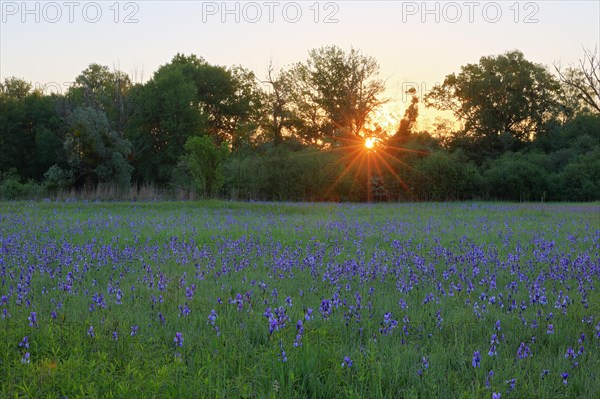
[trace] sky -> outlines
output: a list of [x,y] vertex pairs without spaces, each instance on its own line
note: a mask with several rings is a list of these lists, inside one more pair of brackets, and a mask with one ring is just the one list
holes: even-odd
[[[65,91],[78,74],[91,63],[98,63],[128,73],[134,82],[143,82],[150,79],[159,66],[169,62],[176,53],[195,54],[216,65],[241,65],[254,71],[259,78],[264,77],[270,61],[277,68],[285,68],[294,63],[306,60],[310,49],[334,44],[346,50],[354,48],[376,59],[380,66],[380,77],[386,80],[386,96],[390,101],[380,115],[399,118],[410,101],[403,94],[409,86],[417,86],[419,95],[423,95],[448,74],[459,71],[462,65],[478,62],[480,57],[501,54],[518,48],[528,60],[551,68],[557,62],[564,66],[576,64],[583,55],[583,48],[598,48],[600,40],[600,1],[592,1],[269,1],[25,1],[0,1],[0,78],[20,77],[47,91]],[[420,127],[430,127],[439,114],[421,109]]]

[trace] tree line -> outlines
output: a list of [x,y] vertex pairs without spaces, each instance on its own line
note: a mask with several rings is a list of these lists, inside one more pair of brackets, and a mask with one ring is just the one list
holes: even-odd
[[[126,73],[91,63],[64,94],[46,93],[20,78],[8,77],[0,85],[0,198],[13,198],[50,195],[62,192],[88,192],[107,185],[130,193],[132,187],[150,186],[158,190],[194,192],[197,196],[250,200],[381,201],[454,200],[471,199],[584,201],[600,199],[600,68],[597,52],[586,50],[579,64],[564,68],[557,64],[552,70],[528,60],[519,50],[480,58],[478,63],[464,65],[420,99],[413,88],[404,93],[410,100],[394,131],[386,131],[372,115],[391,99],[385,98],[385,81],[379,77],[378,61],[357,50],[331,46],[310,50],[307,59],[277,71],[271,64],[265,76],[259,77],[243,66],[216,66],[195,55],[176,54],[171,61],[159,67],[146,83],[134,83]],[[420,106],[452,112],[458,123],[438,123],[432,131],[416,130]],[[367,138],[375,145],[365,147]]]

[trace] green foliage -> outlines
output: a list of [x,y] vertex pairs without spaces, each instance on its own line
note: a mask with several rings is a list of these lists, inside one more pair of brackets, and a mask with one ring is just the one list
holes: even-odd
[[253,153],[237,155],[231,158],[227,164],[225,173],[227,178],[226,190],[232,198],[243,199],[278,200],[292,200],[313,201],[339,199],[343,189],[341,185],[328,190],[335,183],[341,172],[342,167],[337,155],[309,148],[301,149],[295,149],[293,144],[285,142],[277,147],[266,146]]
[[426,105],[441,110],[450,110],[464,126],[458,138],[470,141],[478,148],[477,160],[480,164],[485,157],[496,156],[508,150],[518,150],[525,143],[540,133],[547,121],[557,116],[560,109],[558,99],[561,84],[542,66],[528,61],[520,51],[513,51],[494,57],[482,57],[478,64],[469,64],[462,66],[460,73],[447,75],[442,85],[435,87],[426,97]]
[[192,185],[196,192],[203,196],[213,197],[218,193],[224,183],[223,168],[223,164],[226,160],[229,154],[229,147],[227,142],[223,142],[220,146],[217,146],[211,137],[207,136],[196,137],[189,137],[185,144],[186,153],[183,159],[183,161],[193,180]]
[[543,168],[532,161],[530,157],[517,153],[508,152],[501,157],[491,162],[488,169],[484,171],[484,175],[486,182],[488,194],[493,198],[507,200],[514,199],[518,199],[522,201],[536,201],[543,200],[548,193],[549,185],[547,174]]
[[5,78],[4,82],[0,84],[0,95],[4,101],[6,99],[18,100],[22,100],[28,96],[32,92],[32,87],[31,83],[19,78],[15,77],[8,77],[10,78]]
[[32,180],[25,182],[21,182],[16,171],[14,169],[0,175],[0,199],[5,200],[34,199],[39,199],[45,196],[46,192],[45,188],[38,183]]
[[[176,192],[244,199],[339,201],[435,201],[492,198],[507,200],[593,200],[598,198],[598,164],[594,157],[598,154],[600,139],[600,115],[595,113],[597,56],[587,50],[578,70],[569,69],[560,74],[562,88],[543,66],[530,62],[518,51],[481,58],[477,64],[465,64],[458,73],[447,75],[443,84],[433,89],[425,100],[427,106],[453,111],[462,124],[458,132],[440,122],[435,132],[415,131],[419,109],[415,89],[405,93],[413,97],[396,130],[387,132],[371,119],[373,111],[387,101],[381,97],[386,85],[378,76],[378,62],[356,50],[345,51],[334,45],[311,50],[306,60],[276,73],[271,66],[265,81],[269,89],[262,88],[253,72],[241,66],[226,67],[214,65],[195,55],[176,54],[171,61],[159,67],[148,82],[134,85],[125,73],[94,63],[83,70],[65,95],[45,95],[23,79],[9,77],[0,84],[0,174],[8,174],[3,188],[11,199],[39,194],[38,189],[57,196],[62,191],[88,189],[83,196],[109,188],[111,198],[134,182],[134,187],[152,187],[169,196]],[[369,152],[363,147],[364,137],[377,137],[378,147]]]
[[579,201],[594,201],[600,199],[600,144],[594,150],[578,157],[576,161],[568,164],[558,178],[560,186],[560,199],[570,201],[576,200]]
[[441,151],[437,151],[420,160],[415,166],[416,175],[420,175],[419,184],[414,184],[414,190],[418,195],[420,199],[437,201],[452,200],[462,200],[470,198],[473,194],[479,192],[482,183],[480,174],[475,165],[467,161],[461,153],[448,154]]
[[112,130],[105,113],[96,109],[87,107],[88,108],[77,108],[68,119],[68,128],[64,143],[64,147],[69,165],[75,171],[75,178],[78,182],[92,187],[98,182],[113,182],[122,187],[129,187],[132,168],[126,161],[126,156],[130,153],[131,146],[129,142],[118,133]]
[[51,192],[57,192],[69,188],[73,183],[73,170],[65,170],[57,165],[52,165],[45,173],[43,182],[45,187]]
[[166,185],[170,182],[175,168],[184,151],[184,146],[189,137],[208,135],[219,145],[224,142],[229,142],[236,148],[250,142],[260,114],[262,95],[252,72],[239,67],[229,69],[208,64],[205,60],[192,55],[188,56],[177,54],[171,62],[160,67],[149,82],[132,90],[133,115],[127,129],[127,135],[133,143],[132,162],[136,170],[136,180]]
[[106,66],[94,63],[92,63],[75,78],[75,85],[71,87],[66,95],[73,109],[79,107],[90,107],[104,112],[107,116],[110,122],[112,129],[122,133],[128,120],[130,112],[130,108],[127,100],[132,84],[128,75],[120,71],[112,71]]
[[132,163],[136,171],[136,180],[147,182],[153,182],[164,185],[170,181],[171,171],[183,153],[183,147],[188,137],[202,134],[206,124],[206,119],[198,111],[196,89],[192,81],[186,78],[180,69],[170,69],[162,67],[154,75],[152,79],[143,86],[135,87],[132,91],[132,101],[134,105],[134,112],[127,130],[127,136],[132,143]]
[[284,82],[288,85],[289,99],[295,120],[295,132],[299,138],[309,143],[316,144],[320,141],[329,141],[338,144],[350,139],[362,136],[362,130],[369,119],[372,111],[386,101],[379,99],[385,88],[383,81],[377,78],[379,66],[375,59],[364,55],[354,48],[347,52],[334,45],[310,50],[308,60],[304,63],[297,63],[290,70],[285,72]]
[[[547,153],[569,148],[573,148],[577,152],[584,152],[589,150],[595,145],[600,144],[600,114],[597,115],[582,113],[569,120],[563,124],[553,123],[549,125],[542,134],[538,135],[532,145],[533,148],[539,149]],[[586,142],[592,144],[586,146]]]
[[[63,123],[56,109],[56,96],[44,96],[37,92],[23,92],[19,94],[6,94],[0,95],[0,172],[5,172],[11,169],[16,169],[20,179],[41,181],[43,174],[52,164],[64,162],[62,150],[62,143]],[[13,82],[9,85],[18,85]],[[25,86],[25,82],[20,82]]]

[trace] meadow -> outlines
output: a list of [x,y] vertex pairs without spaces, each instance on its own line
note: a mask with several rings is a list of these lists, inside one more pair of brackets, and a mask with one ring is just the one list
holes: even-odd
[[320,204],[207,202],[105,202],[0,202],[0,398],[596,398],[600,397],[600,204],[425,203],[421,204]]

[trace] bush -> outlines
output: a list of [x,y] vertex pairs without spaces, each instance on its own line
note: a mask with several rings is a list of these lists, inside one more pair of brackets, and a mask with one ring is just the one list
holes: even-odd
[[488,194],[494,199],[507,200],[518,200],[522,201],[539,200],[545,198],[548,191],[550,189],[548,175],[547,171],[541,166],[534,162],[533,155],[529,157],[525,154],[508,152],[501,157],[491,162],[488,169],[484,173],[485,180]]
[[44,186],[32,180],[25,183],[20,182],[18,177],[14,171],[10,171],[2,175],[0,182],[0,199],[5,200],[31,199],[34,198],[43,198],[47,193]]
[[421,175],[421,185],[415,188],[419,194],[420,199],[440,201],[449,200],[458,200],[469,199],[478,193],[481,185],[481,177],[477,169],[473,164],[466,162],[461,152],[457,152],[450,154],[441,151],[437,151],[419,161],[415,166],[416,172]]
[[339,162],[339,156],[333,153],[311,149],[305,149],[301,151],[295,151],[285,146],[281,145],[277,147],[265,147],[251,154],[238,155],[231,157],[225,165],[224,174],[226,179],[225,186],[226,195],[234,199],[316,201],[346,198],[350,195],[347,179],[338,180],[343,167]]
[[576,201],[589,201],[600,200],[600,146],[597,146],[595,150],[581,156],[574,162],[567,165],[564,170],[558,177],[558,181],[560,185],[558,189],[561,200]]
[[72,185],[73,181],[73,174],[72,170],[65,170],[61,168],[57,165],[52,165],[44,174],[44,179],[43,183],[46,188],[51,192],[55,193],[59,191],[64,190],[68,188]]

